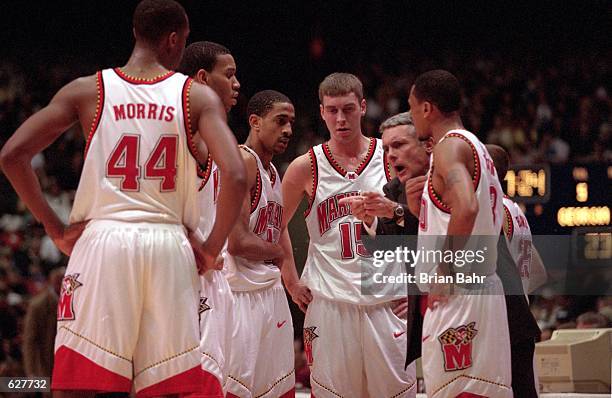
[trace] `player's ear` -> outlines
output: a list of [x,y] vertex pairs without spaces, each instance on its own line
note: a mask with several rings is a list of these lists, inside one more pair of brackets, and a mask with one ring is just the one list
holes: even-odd
[[252,129],[259,131],[260,127],[261,118],[258,116],[254,114],[250,114],[248,119],[251,130]]
[[423,108],[423,116],[426,117],[427,117],[432,113],[433,109],[433,105],[428,101],[423,101],[422,105],[421,105]]
[[364,117],[366,113],[366,101],[364,97],[361,101],[360,105],[361,109],[361,116]]
[[178,44],[178,36],[177,32],[171,32],[168,36],[168,42],[169,46],[174,47]]
[[323,119],[324,109],[323,105],[321,103],[320,106],[320,114],[322,119]]
[[207,85],[208,81],[208,76],[209,76],[208,72],[204,69],[200,69],[196,72],[195,79],[198,83],[199,83]]

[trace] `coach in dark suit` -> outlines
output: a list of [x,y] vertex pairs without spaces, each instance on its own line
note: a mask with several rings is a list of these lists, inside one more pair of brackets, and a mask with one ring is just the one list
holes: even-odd
[[[411,235],[416,236],[418,232],[418,219],[412,214],[407,205],[405,185],[408,180],[414,177],[423,176],[415,182],[420,183],[421,190],[411,190],[410,194],[420,196],[422,191],[422,183],[429,164],[429,156],[425,147],[417,139],[410,115],[407,111],[391,117],[381,124],[380,129],[382,136],[383,148],[388,162],[395,177],[383,187],[384,195],[377,192],[364,192],[360,195],[351,199],[351,207],[353,215],[362,221],[362,236],[375,237],[381,235]],[[409,300],[400,301],[394,312],[399,316],[405,315],[407,319],[407,338],[408,344],[406,365],[417,359],[421,354],[422,319],[418,305],[419,293],[417,287],[408,285]],[[363,243],[370,252],[382,248],[374,239],[364,239]]]

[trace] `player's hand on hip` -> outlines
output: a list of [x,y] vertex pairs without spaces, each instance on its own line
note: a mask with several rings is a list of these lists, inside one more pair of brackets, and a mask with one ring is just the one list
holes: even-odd
[[394,215],[394,210],[399,204],[388,199],[384,195],[379,192],[362,192],[361,196],[364,198],[363,201],[365,210],[367,215],[373,217],[379,217],[392,218]]
[[219,261],[219,257],[208,250],[205,242],[203,242],[200,236],[197,232],[189,231],[188,238],[194,253],[198,273],[202,275],[209,270],[221,270],[223,267],[223,260]]
[[392,303],[392,310],[394,314],[398,317],[402,319],[407,319],[408,305],[408,299],[406,298],[400,298],[402,299],[394,300]]
[[426,176],[424,175],[422,176],[414,177],[406,181],[405,186],[405,190],[408,207],[410,211],[415,217],[419,217],[421,202],[421,198],[426,180]]
[[310,289],[304,285],[302,281],[297,281],[297,282],[286,288],[291,296],[293,302],[305,313],[307,309],[308,305],[312,300],[312,295]]
[[358,219],[364,222],[368,225],[373,225],[374,217],[366,213],[365,208],[364,197],[357,195],[359,196],[354,196],[342,198],[338,202],[339,205],[350,205],[352,215]]
[[90,220],[86,220],[68,225],[62,230],[60,235],[50,236],[54,243],[61,252],[70,257],[70,255],[76,242],[81,236],[89,221]]

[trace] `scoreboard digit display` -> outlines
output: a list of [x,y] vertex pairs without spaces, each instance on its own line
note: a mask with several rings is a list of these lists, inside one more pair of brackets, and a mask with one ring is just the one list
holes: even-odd
[[583,165],[554,165],[540,164],[525,166],[514,166],[509,169],[503,181],[504,187],[508,196],[521,205],[528,217],[533,234],[571,234],[574,228],[581,227],[580,233],[588,234],[588,227],[606,227],[611,225],[612,188],[612,164],[600,163],[594,163]]

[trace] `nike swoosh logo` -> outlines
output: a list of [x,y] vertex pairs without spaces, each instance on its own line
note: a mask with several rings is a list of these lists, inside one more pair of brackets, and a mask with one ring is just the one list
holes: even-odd
[[406,331],[401,331],[403,332],[394,332],[393,334],[395,338],[397,338],[406,333]]
[[423,342],[429,338],[431,336],[429,335],[426,336],[422,338],[422,342]]
[[286,319],[285,321],[279,322],[277,322],[277,328],[281,328],[286,322]]

